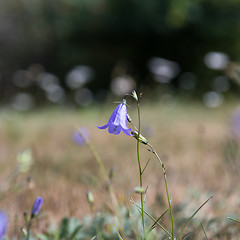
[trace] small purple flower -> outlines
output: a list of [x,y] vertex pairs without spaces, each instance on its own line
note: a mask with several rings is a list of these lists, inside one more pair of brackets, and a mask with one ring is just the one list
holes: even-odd
[[231,130],[234,136],[238,138],[240,138],[240,108],[237,108],[234,112],[231,119]]
[[130,132],[132,128],[128,129],[127,124],[127,113],[126,100],[124,99],[122,103],[119,104],[113,112],[107,124],[101,127],[97,126],[100,129],[104,129],[108,128],[108,132],[116,135],[120,133],[121,131],[122,130],[126,135],[131,136]]
[[6,233],[7,228],[8,224],[8,218],[6,214],[2,211],[0,211],[0,240],[2,240],[4,236]]
[[41,197],[40,197],[36,198],[36,199],[33,206],[32,211],[31,218],[32,218],[38,214],[43,202],[43,198]]
[[78,145],[85,145],[86,143],[85,139],[89,140],[87,139],[89,139],[89,134],[87,130],[88,129],[82,128],[80,128],[79,131],[75,131],[72,136],[73,141]]

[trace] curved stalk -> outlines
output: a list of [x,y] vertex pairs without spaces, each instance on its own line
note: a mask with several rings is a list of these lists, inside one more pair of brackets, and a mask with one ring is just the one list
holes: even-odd
[[167,197],[170,213],[172,225],[172,239],[174,240],[174,224],[173,213],[171,203],[171,201],[168,189],[167,178],[166,173],[166,169],[164,165],[159,156],[152,146],[148,143],[147,144],[151,149],[152,153],[155,155],[159,162],[162,168],[163,173],[164,177],[165,184]]

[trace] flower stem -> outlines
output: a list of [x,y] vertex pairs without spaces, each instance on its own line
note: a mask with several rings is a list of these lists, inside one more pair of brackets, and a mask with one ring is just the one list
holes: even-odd
[[29,240],[30,238],[30,230],[32,223],[32,219],[30,219],[27,226],[27,233],[26,240]]
[[166,191],[167,197],[170,213],[172,224],[172,240],[174,240],[174,224],[173,213],[171,204],[171,200],[169,194],[167,181],[166,170],[165,166],[161,160],[159,156],[152,146],[148,143],[147,144],[151,149],[152,153],[156,156],[162,168],[163,173],[165,182]]
[[[137,147],[137,156],[139,169],[140,183],[140,188],[144,187],[143,186],[142,173],[143,173],[142,171],[140,157],[139,141],[140,131],[140,109],[139,104],[137,101],[138,117],[138,130],[139,128],[138,132]],[[143,239],[145,239],[145,228],[144,211],[144,206],[143,193],[141,193],[141,215],[142,219],[143,235]]]
[[86,143],[87,146],[97,163],[100,169],[100,171],[107,186],[107,188],[109,192],[110,196],[116,215],[118,215],[119,207],[117,199],[113,188],[110,182],[109,183],[109,178],[106,170],[101,158],[98,153],[95,149],[91,142],[87,139],[81,131],[80,129],[78,130],[81,135]]

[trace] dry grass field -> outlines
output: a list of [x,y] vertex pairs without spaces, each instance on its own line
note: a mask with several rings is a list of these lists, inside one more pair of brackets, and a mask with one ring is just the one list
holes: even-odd
[[[140,197],[132,191],[139,181],[136,152],[136,140],[121,133],[117,136],[110,134],[105,130],[100,130],[96,126],[106,124],[115,105],[106,106],[100,106],[82,110],[46,109],[28,113],[20,113],[1,111],[0,118],[0,208],[9,214],[11,221],[11,233],[21,227],[23,219],[22,215],[24,211],[30,211],[34,199],[38,196],[42,196],[44,200],[42,217],[43,227],[51,222],[57,222],[65,216],[73,216],[81,219],[87,214],[92,214],[88,205],[86,195],[87,190],[92,190],[95,201],[94,212],[108,208],[110,200],[100,173],[98,166],[86,146],[78,146],[72,140],[72,134],[77,127],[86,127],[90,134],[90,139],[101,157],[108,172],[113,166],[115,170],[113,185],[118,197],[119,202],[130,205],[128,191],[136,201]],[[214,196],[202,210],[197,214],[196,218],[203,221],[209,221],[216,218],[215,228],[206,226],[206,233],[223,232],[228,224],[238,224],[229,222],[228,216],[240,218],[239,182],[240,164],[240,155],[237,151],[238,141],[232,137],[230,122],[232,114],[239,103],[227,103],[218,109],[209,109],[198,103],[173,102],[169,103],[145,103],[143,98],[141,106],[142,133],[146,136],[166,165],[169,188],[176,218],[187,218],[209,197]],[[148,188],[146,203],[154,214],[159,215],[167,208],[164,181],[159,163],[143,144],[141,147],[141,159],[143,166],[150,158],[150,162],[143,175],[143,185]],[[4,184],[17,164],[16,155],[25,149],[31,149],[33,156],[33,165],[28,173],[20,174],[12,179],[7,189]],[[134,120],[136,119],[136,108],[127,110]],[[228,239],[223,237],[211,239]]]

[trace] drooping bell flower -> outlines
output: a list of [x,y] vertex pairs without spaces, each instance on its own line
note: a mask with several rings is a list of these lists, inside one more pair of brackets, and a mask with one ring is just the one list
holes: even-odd
[[113,112],[107,124],[101,127],[97,126],[100,129],[104,129],[108,128],[108,132],[116,135],[120,133],[122,129],[123,133],[129,136],[133,136],[130,134],[131,128],[129,129],[127,126],[127,112],[126,101],[127,100],[123,99],[122,103],[119,104]]

